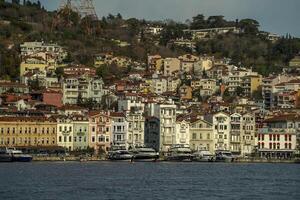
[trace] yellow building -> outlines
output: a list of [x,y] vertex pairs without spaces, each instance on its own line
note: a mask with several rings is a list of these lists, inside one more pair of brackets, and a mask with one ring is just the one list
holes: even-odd
[[56,121],[51,118],[41,117],[0,117],[0,147],[48,147],[57,145],[56,136]]
[[258,89],[262,84],[262,76],[260,75],[248,75],[250,76],[246,76],[241,79],[243,79],[243,83],[242,85],[244,90],[244,94],[248,96],[251,96],[253,92],[258,90]]
[[57,66],[57,64],[56,60],[52,57],[53,56],[46,53],[39,53],[37,54],[28,56],[24,58],[20,65],[20,75],[21,77],[28,72],[36,71],[40,71],[45,72],[51,70],[49,71],[53,71],[55,70]]

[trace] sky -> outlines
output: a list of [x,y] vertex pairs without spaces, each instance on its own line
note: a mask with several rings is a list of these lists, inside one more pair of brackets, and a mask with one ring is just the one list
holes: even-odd
[[[300,0],[94,0],[96,11],[99,17],[106,16],[110,13],[115,14],[120,13],[125,18],[129,18],[134,17],[139,19],[154,20],[172,19],[178,21],[185,22],[186,19],[190,19],[197,14],[204,14],[205,16],[222,15],[228,20],[242,19],[247,18],[255,19],[260,22],[262,30],[283,35],[289,33],[293,36],[300,37],[300,14],[299,10],[300,6]],[[60,3],[60,0],[40,0],[47,10],[56,10]]]

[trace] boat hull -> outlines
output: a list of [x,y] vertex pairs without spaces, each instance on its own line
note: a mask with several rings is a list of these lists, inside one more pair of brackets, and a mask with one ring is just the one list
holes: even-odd
[[12,156],[8,155],[1,155],[0,158],[0,162],[13,162],[13,160]]
[[12,158],[14,162],[31,162],[32,161],[32,157],[30,156],[13,156],[13,158]]

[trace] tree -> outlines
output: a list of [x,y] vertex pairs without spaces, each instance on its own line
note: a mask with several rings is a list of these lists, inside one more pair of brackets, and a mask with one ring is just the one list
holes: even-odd
[[193,17],[190,27],[192,29],[203,29],[207,27],[206,20],[205,21],[205,16],[202,14],[198,14],[198,15]]
[[251,19],[244,19],[240,21],[239,24],[240,27],[245,34],[256,35],[259,31],[259,26],[260,26],[258,21]]

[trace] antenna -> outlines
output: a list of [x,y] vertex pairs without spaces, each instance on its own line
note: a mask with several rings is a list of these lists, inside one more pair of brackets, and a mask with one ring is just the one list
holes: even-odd
[[93,20],[97,20],[98,18],[97,14],[96,13],[94,5],[93,0],[61,0],[61,2],[58,10],[62,10],[66,8],[67,8],[79,13],[82,18],[86,17],[87,16],[91,17]]

